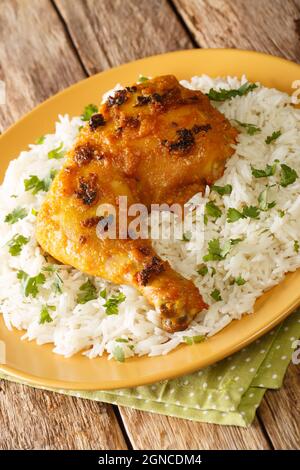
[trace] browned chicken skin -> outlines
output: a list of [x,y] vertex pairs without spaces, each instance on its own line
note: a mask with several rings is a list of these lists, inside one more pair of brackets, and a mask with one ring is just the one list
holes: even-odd
[[193,318],[206,306],[198,290],[193,283],[171,269],[170,265],[160,259],[153,249],[149,240],[117,239],[100,239],[96,233],[96,227],[101,218],[96,213],[99,204],[109,203],[115,207],[118,216],[118,196],[128,196],[128,205],[139,202],[149,206],[154,203],[184,203],[197,192],[202,191],[206,184],[211,184],[223,174],[225,162],[233,153],[232,145],[235,141],[236,131],[224,116],[212,107],[207,97],[198,91],[191,91],[181,86],[174,76],[163,76],[119,91],[105,103],[82,130],[73,148],[68,154],[65,165],[56,177],[38,216],[37,225],[37,238],[43,249],[59,260],[91,275],[99,276],[118,284],[127,284],[136,287],[160,313],[163,328],[169,331],[184,330]]

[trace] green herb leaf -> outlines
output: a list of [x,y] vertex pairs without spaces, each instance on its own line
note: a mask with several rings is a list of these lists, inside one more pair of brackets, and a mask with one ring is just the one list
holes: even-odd
[[243,215],[246,217],[254,219],[258,219],[260,211],[258,207],[254,206],[245,206],[243,209]]
[[109,315],[115,315],[119,313],[118,306],[126,300],[126,296],[121,292],[117,294],[114,294],[105,302],[104,307],[106,310],[106,314]]
[[211,293],[212,294],[210,294],[212,298],[216,301],[221,301],[222,299],[220,292],[218,289],[214,289]]
[[31,210],[31,214],[35,216],[36,217],[38,215],[38,211],[33,208]]
[[45,135],[40,136],[38,139],[37,139],[35,143],[36,145],[40,145],[44,143],[45,139]]
[[255,178],[260,178],[272,176],[275,174],[276,170],[276,162],[272,165],[267,164],[265,168],[266,169],[257,169],[251,166],[252,174]]
[[248,134],[252,136],[261,131],[261,129],[255,125],[254,124],[246,123],[240,122],[242,121],[235,120],[239,126],[240,126],[246,129],[247,133]]
[[285,164],[281,164],[280,184],[282,187],[286,187],[289,185],[294,183],[298,177],[298,175],[296,171]]
[[129,342],[128,339],[122,338],[119,338],[115,339],[115,342],[122,343],[128,343]]
[[183,233],[182,241],[189,242],[191,240],[192,236],[193,235],[189,232],[185,232],[187,233]]
[[144,76],[140,75],[138,79],[138,83],[143,83],[149,80],[149,78]]
[[269,136],[265,139],[265,143],[269,145],[270,144],[281,136],[281,134],[282,134],[280,130],[276,131],[275,130],[272,134],[272,135]]
[[101,291],[99,295],[104,299],[108,298],[107,297],[107,293],[106,289],[105,289]]
[[53,284],[54,291],[58,294],[62,294],[63,290],[62,291],[63,281],[60,276],[56,271],[54,275],[55,279],[55,280]]
[[280,209],[278,211],[280,217],[283,218],[285,214],[285,211]]
[[48,153],[48,159],[61,159],[64,157],[65,153],[66,152],[62,150],[64,145],[62,141],[61,144],[56,148],[55,148],[49,152]]
[[240,276],[239,276],[235,278],[235,283],[239,286],[241,286],[245,284],[246,282],[246,280]]
[[16,223],[17,221],[22,219],[26,217],[27,216],[27,212],[25,208],[23,208],[17,207],[19,208],[15,208],[12,212],[7,215],[6,216],[4,222],[5,222],[11,225]]
[[203,342],[207,338],[203,335],[197,335],[193,336],[183,336],[183,339],[186,344],[191,345]]
[[123,348],[119,346],[116,346],[113,350],[112,352],[114,359],[118,361],[123,363],[125,361],[125,357]]
[[246,95],[249,92],[257,88],[257,84],[251,83],[253,84],[245,83],[239,89],[235,89],[231,90],[221,89],[218,91],[211,88],[208,94],[207,95],[211,100],[218,101],[224,101],[230,99],[234,98],[233,97]]
[[213,185],[211,186],[211,190],[216,192],[220,195],[222,196],[226,195],[230,195],[232,191],[232,185],[228,184],[224,185],[226,186],[221,186]]
[[38,193],[39,191],[43,191],[47,192],[48,191],[53,180],[57,172],[58,171],[52,170],[51,169],[50,175],[41,181],[36,175],[30,175],[30,177],[29,178],[24,180],[24,183],[25,191],[31,191],[34,195]]
[[213,217],[215,220],[221,216],[222,215],[222,211],[212,202],[208,202],[205,206],[205,215],[209,217]]
[[25,191],[31,191],[34,195],[38,193],[40,191],[45,191],[45,188],[44,181],[39,179],[36,175],[31,175],[29,178],[24,180],[24,183]]
[[40,314],[40,319],[39,323],[42,324],[49,323],[53,321],[53,320],[49,312],[49,310],[55,311],[56,309],[56,307],[54,306],[50,306],[46,305],[42,307]]
[[84,121],[89,121],[92,115],[98,112],[98,107],[94,104],[90,104],[85,107],[83,112],[81,116],[81,119]]
[[17,274],[17,278],[22,281],[23,285],[24,292],[25,298],[31,295],[34,299],[36,297],[39,291],[39,286],[43,285],[44,284],[46,280],[45,276],[41,273],[36,276],[32,277],[28,277],[30,276],[25,272],[21,270]]
[[229,223],[233,223],[237,221],[242,218],[246,218],[245,217],[241,212],[234,208],[229,208],[227,212],[227,222]]
[[211,267],[211,277],[213,277],[216,273],[216,269],[213,267]]
[[235,245],[243,241],[243,238],[238,238],[234,239],[230,239],[231,245]]
[[84,304],[92,300],[93,300],[97,299],[98,295],[97,294],[97,290],[93,283],[89,280],[88,281],[81,285],[77,298],[77,303],[80,304]]
[[296,239],[294,242],[294,250],[297,254],[299,251],[299,247],[300,249],[299,243],[298,239],[297,241]]
[[29,242],[29,238],[27,238],[22,235],[20,235],[16,234],[8,243],[9,249],[9,253],[13,256],[17,256],[21,253],[23,246],[27,244]]
[[203,264],[202,264],[197,271],[198,274],[202,276],[204,276],[208,273],[208,269],[207,265]]
[[203,257],[203,261],[207,262],[208,261],[213,261],[220,260],[224,259],[227,255],[230,249],[230,242],[226,242],[223,247],[224,248],[221,248],[219,239],[213,239],[208,242],[208,254]]

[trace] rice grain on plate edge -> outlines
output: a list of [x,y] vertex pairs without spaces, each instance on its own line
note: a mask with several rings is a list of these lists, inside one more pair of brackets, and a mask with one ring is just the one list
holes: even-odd
[[[31,146],[29,151],[21,153],[18,159],[11,162],[0,191],[0,234],[1,238],[0,293],[0,307],[7,327],[27,330],[24,338],[35,340],[40,344],[54,343],[54,353],[70,356],[80,351],[92,358],[107,352],[118,361],[134,355],[153,355],[166,354],[182,342],[190,343],[200,341],[204,335],[213,335],[234,319],[238,319],[246,312],[251,314],[256,299],[266,290],[279,283],[286,272],[296,270],[300,265],[300,178],[300,111],[291,106],[292,98],[286,94],[273,89],[258,87],[249,93],[223,102],[212,101],[241,131],[235,154],[227,162],[225,174],[217,183],[215,190],[207,188],[204,195],[195,195],[192,200],[204,204],[210,203],[206,212],[205,243],[200,249],[193,238],[171,242],[155,241],[154,246],[160,256],[169,260],[173,268],[196,283],[210,308],[193,321],[187,330],[171,334],[159,328],[158,315],[135,289],[127,286],[117,286],[97,278],[91,278],[68,266],[56,265],[53,259],[45,259],[35,240],[35,218],[55,171],[62,166],[64,152],[71,148],[83,120],[60,115],[55,134],[46,136],[42,143]],[[206,75],[181,84],[207,93],[211,89],[236,89],[248,81],[244,78],[212,79]],[[195,254],[198,249],[198,259],[207,258],[201,263],[197,262]],[[162,223],[166,227],[169,223],[167,217]]]

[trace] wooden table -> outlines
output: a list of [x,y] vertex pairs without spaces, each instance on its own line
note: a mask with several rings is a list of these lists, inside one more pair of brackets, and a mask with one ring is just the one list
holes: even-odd
[[[7,106],[0,106],[0,131],[6,128],[26,112],[50,96],[77,81],[110,67],[142,57],[173,50],[200,47],[232,47],[262,51],[300,61],[300,0],[61,0],[0,0],[0,79],[5,81],[7,89]],[[0,449],[255,449],[294,449],[300,447],[300,378],[296,366],[290,366],[282,390],[266,394],[253,425],[247,429],[196,423],[36,390],[2,381],[0,385]]]

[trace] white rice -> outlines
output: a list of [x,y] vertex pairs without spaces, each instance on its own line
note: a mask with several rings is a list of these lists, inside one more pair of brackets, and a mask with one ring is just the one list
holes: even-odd
[[[0,190],[0,254],[1,258],[0,275],[0,304],[6,326],[26,330],[23,337],[30,340],[37,340],[38,344],[53,343],[55,353],[70,356],[81,351],[91,358],[102,355],[106,350],[111,358],[116,347],[122,348],[125,356],[166,354],[184,340],[186,336],[214,334],[235,319],[239,319],[245,313],[251,313],[256,299],[266,290],[280,282],[286,272],[296,270],[300,265],[300,254],[295,249],[295,241],[299,241],[300,217],[300,179],[285,188],[278,186],[270,189],[270,201],[276,201],[276,207],[261,213],[258,220],[246,218],[233,223],[226,222],[226,213],[229,206],[241,210],[243,204],[257,206],[258,196],[267,184],[271,185],[278,181],[280,166],[283,162],[300,173],[300,111],[291,106],[292,98],[284,93],[260,86],[244,96],[220,103],[214,103],[229,119],[254,124],[261,128],[261,132],[251,136],[242,128],[234,156],[228,161],[224,176],[218,181],[218,185],[232,184],[232,194],[222,197],[207,188],[205,195],[196,195],[192,200],[203,203],[214,201],[222,210],[222,216],[215,221],[209,218],[205,230],[205,244],[200,249],[193,237],[188,243],[179,240],[170,242],[155,241],[154,245],[159,254],[170,262],[173,267],[184,276],[193,280],[210,306],[208,310],[196,318],[186,331],[170,334],[160,329],[158,315],[136,290],[127,286],[117,286],[98,278],[90,278],[99,291],[106,288],[109,295],[120,290],[125,294],[127,300],[120,304],[118,314],[107,316],[102,297],[79,306],[76,301],[79,288],[89,277],[68,266],[57,265],[57,271],[63,282],[62,293],[55,293],[53,289],[56,273],[45,273],[46,281],[36,298],[25,297],[17,273],[21,269],[31,276],[36,276],[48,265],[35,239],[35,215],[31,214],[32,209],[39,210],[46,193],[41,191],[35,196],[25,191],[23,181],[31,175],[36,175],[41,179],[47,177],[52,169],[59,169],[63,160],[48,160],[48,152],[63,142],[65,151],[72,146],[82,122],[78,117],[59,116],[55,134],[47,135],[43,144],[30,146],[30,151],[22,152],[17,159],[11,162]],[[197,274],[198,266],[195,253],[201,258],[208,253],[208,241],[218,237],[222,246],[231,239],[244,238],[241,242],[233,246],[224,260],[207,262],[208,274],[204,276]],[[206,75],[182,82],[184,86],[206,92],[211,88],[236,88],[247,81],[244,76],[241,81],[232,77],[212,79]],[[24,246],[20,255],[14,257],[9,254],[7,244],[18,233],[30,238],[29,243]],[[251,173],[251,165],[261,169],[279,159],[277,174],[267,178],[255,179]],[[28,216],[12,225],[4,223],[5,216],[17,207],[27,208]],[[56,306],[56,311],[51,311],[52,322],[40,324],[41,308],[46,305]],[[265,144],[266,137],[281,129],[281,136],[269,146]],[[219,289],[222,301],[212,300],[211,291]],[[231,280],[240,276],[246,281],[244,285],[233,284]],[[115,342],[120,338],[126,339],[128,343]],[[212,266],[217,272],[212,276]]]

